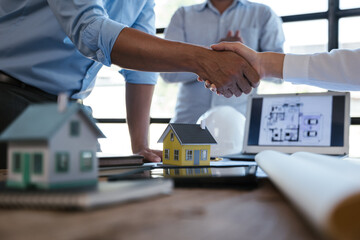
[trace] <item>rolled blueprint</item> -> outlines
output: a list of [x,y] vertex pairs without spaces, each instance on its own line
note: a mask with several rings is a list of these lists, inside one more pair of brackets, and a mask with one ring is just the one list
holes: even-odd
[[319,230],[327,236],[336,239],[360,239],[360,165],[345,161],[334,157],[310,153],[300,152],[290,155],[274,151],[268,150],[256,155],[255,159],[258,164],[268,175],[271,180],[306,218]]

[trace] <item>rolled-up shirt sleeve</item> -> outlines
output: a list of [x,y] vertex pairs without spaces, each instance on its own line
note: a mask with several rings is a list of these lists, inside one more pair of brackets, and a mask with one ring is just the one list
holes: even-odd
[[[149,34],[154,35],[156,30],[155,27],[155,18],[154,5],[155,5],[153,0],[151,0],[146,3],[139,16],[135,22],[131,27]],[[119,72],[124,76],[126,82],[130,83],[139,84],[148,84],[152,85],[156,84],[159,74],[152,72],[133,71],[131,70],[124,69]]]
[[111,66],[111,59],[110,55],[114,44],[120,32],[127,26],[123,24],[110,19],[106,11],[103,6],[103,2],[99,0],[79,0],[75,1],[53,0],[47,0],[50,7],[62,28],[66,34],[79,51],[85,56],[108,66]]

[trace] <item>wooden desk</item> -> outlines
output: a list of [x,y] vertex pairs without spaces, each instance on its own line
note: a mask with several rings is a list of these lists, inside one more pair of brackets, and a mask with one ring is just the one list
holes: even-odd
[[135,239],[185,239],[214,239],[218,240],[235,239],[262,239],[266,240],[273,239],[279,240],[296,239],[307,240],[319,238],[288,203],[286,199],[275,189],[268,179],[261,179],[259,188],[251,191],[230,189],[175,189],[172,195],[150,199],[143,201],[126,204],[85,212],[71,212],[40,210],[30,210],[18,209],[12,210],[0,209],[0,239],[118,239],[124,239],[128,240]]

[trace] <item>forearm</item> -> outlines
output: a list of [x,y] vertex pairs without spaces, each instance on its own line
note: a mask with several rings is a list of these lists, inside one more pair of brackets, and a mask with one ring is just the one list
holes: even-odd
[[201,47],[188,44],[170,41],[161,39],[131,28],[125,28],[119,35],[113,47],[111,55],[112,63],[116,64],[122,67],[136,70],[162,72],[176,72],[180,71],[187,72],[198,72],[200,68],[199,61],[195,60],[196,56],[200,58],[204,57],[209,50]]
[[283,78],[283,67],[285,54],[279,53],[266,52],[262,53],[257,53],[258,57],[259,64],[259,68],[260,76],[263,77],[270,77]]
[[195,45],[165,40],[149,35],[134,29],[125,28],[119,35],[112,50],[111,57],[113,63],[125,68],[144,71],[167,72],[192,72],[196,74],[203,80],[208,80],[215,85],[219,94],[223,94],[225,97],[240,96],[242,92],[247,93],[251,92],[251,87],[258,85],[259,77],[255,70],[243,58],[232,52],[227,51],[219,52]]
[[126,83],[126,100],[127,116],[127,120],[130,136],[131,137],[132,151],[136,153],[143,149],[148,147],[148,133],[150,118],[150,109],[152,97],[154,89],[154,85],[134,84]]

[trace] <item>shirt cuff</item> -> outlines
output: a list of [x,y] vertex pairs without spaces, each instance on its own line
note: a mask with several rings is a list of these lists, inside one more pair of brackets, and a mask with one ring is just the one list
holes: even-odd
[[100,47],[99,48],[96,52],[97,58],[100,62],[107,66],[110,66],[112,62],[111,61],[111,52],[114,44],[117,38],[120,33],[127,25],[122,24],[117,22],[110,19],[106,19],[103,23],[101,27],[101,31],[98,46]]
[[124,69],[119,72],[124,76],[126,82],[136,84],[143,84],[154,85],[158,82],[157,81],[159,74],[154,72],[146,72],[136,71],[126,70]]
[[309,66],[310,56],[312,55],[304,55],[286,54],[284,60],[283,73],[283,77],[284,81],[288,81],[293,83],[296,84],[305,84],[305,81],[308,80],[309,72]]

